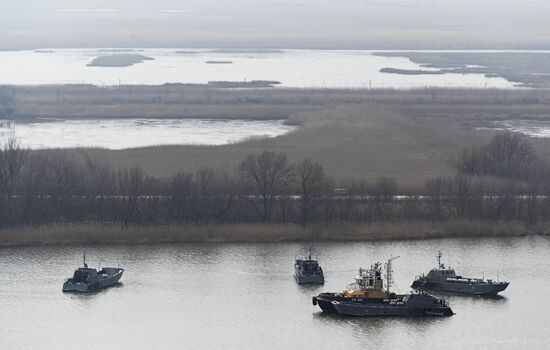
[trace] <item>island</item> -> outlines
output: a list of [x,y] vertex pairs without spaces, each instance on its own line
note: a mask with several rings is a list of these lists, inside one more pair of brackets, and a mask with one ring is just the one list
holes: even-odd
[[207,61],[204,63],[209,64],[231,64],[234,62],[230,61],[222,61],[210,60],[212,61]]
[[435,71],[423,70],[415,70],[403,69],[391,68],[388,67],[380,69],[380,72],[385,73],[389,73],[405,75],[440,75],[445,74],[445,72],[440,70]]
[[87,66],[102,67],[127,67],[149,60],[154,60],[154,58],[138,54],[114,54],[112,55],[107,55],[98,57],[93,59]]

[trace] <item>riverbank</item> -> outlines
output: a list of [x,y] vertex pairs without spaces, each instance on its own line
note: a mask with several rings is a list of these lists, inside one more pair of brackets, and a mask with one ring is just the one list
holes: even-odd
[[4,229],[0,229],[0,247],[44,245],[96,244],[146,244],[169,243],[214,242],[279,242],[322,241],[367,241],[472,237],[516,236],[538,235],[550,236],[550,223],[542,223],[535,225],[526,225],[520,222],[498,223],[479,221],[450,221],[439,223],[422,222],[404,223],[345,224],[326,226],[317,226],[304,228],[297,225],[270,224],[266,225],[256,224],[168,225],[142,226],[123,226],[108,224],[64,224]]

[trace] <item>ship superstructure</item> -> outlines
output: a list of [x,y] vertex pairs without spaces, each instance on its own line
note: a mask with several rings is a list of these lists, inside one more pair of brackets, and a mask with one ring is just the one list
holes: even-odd
[[116,284],[120,279],[124,271],[122,268],[114,267],[105,267],[98,270],[94,268],[89,268],[86,262],[86,256],[84,252],[83,259],[83,267],[77,268],[72,277],[67,279],[64,283],[62,289],[63,292],[79,292],[86,293],[95,292],[99,290]]
[[316,259],[312,259],[311,249],[308,256],[304,259],[296,259],[294,263],[294,276],[298,284],[324,284],[325,280],[323,271],[321,267]]
[[447,268],[441,261],[442,254],[439,250],[437,257],[438,266],[429,271],[427,275],[418,276],[411,286],[414,289],[418,290],[451,292],[476,295],[486,295],[493,296],[507,288],[509,282],[500,281],[491,279],[464,277],[456,274],[455,270],[448,266]]
[[390,289],[393,281],[392,261],[399,257],[391,257],[385,265],[386,275],[386,284],[385,289],[382,273],[382,267],[380,263],[375,263],[368,269],[360,268],[354,283],[350,284],[342,293],[322,293],[314,297],[312,301],[314,305],[319,305],[323,312],[349,316],[449,316],[454,314],[445,300],[436,298],[424,293],[416,293],[401,295],[393,293]]

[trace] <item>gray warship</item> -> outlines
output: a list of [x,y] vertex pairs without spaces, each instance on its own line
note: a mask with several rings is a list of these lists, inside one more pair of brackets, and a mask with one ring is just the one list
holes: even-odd
[[311,258],[311,249],[308,256],[304,259],[296,259],[294,263],[294,275],[295,279],[298,284],[324,284],[325,281],[323,271],[317,260]]
[[441,261],[442,254],[440,250],[437,256],[438,267],[433,269],[426,275],[418,276],[410,287],[417,290],[438,291],[460,293],[465,294],[491,296],[495,296],[500,292],[506,289],[510,282],[495,281],[490,279],[464,277],[457,275],[454,269],[445,266]]
[[397,295],[389,290],[392,283],[392,260],[397,259],[392,257],[388,261],[385,266],[386,272],[386,290],[384,288],[380,263],[376,263],[369,269],[359,269],[359,273],[355,280],[347,289],[340,293],[322,293],[312,298],[313,305],[319,305],[322,311],[326,313],[347,316],[359,316],[363,317],[376,316],[395,316],[399,317],[420,316],[453,316],[453,312],[445,300],[436,298],[424,293],[414,293],[402,295]]
[[95,292],[99,290],[116,284],[122,276],[124,270],[122,268],[106,267],[97,270],[93,268],[89,268],[86,262],[85,253],[83,259],[83,267],[78,268],[74,273],[72,278],[69,278],[64,282],[62,290],[64,292],[75,292],[88,293]]

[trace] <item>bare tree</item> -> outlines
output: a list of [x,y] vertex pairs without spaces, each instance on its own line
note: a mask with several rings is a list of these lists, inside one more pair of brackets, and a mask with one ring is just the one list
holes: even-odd
[[212,213],[212,199],[215,195],[215,174],[212,168],[205,167],[198,170],[195,175],[191,190],[191,198],[190,205],[194,220],[198,224],[207,223]]
[[225,170],[221,170],[217,172],[216,190],[218,194],[214,204],[214,216],[217,223],[220,223],[224,221],[226,216],[231,209],[237,196],[237,185],[235,179],[229,175],[229,173]]
[[181,223],[185,222],[187,213],[188,205],[188,199],[190,195],[191,191],[191,185],[193,177],[191,174],[179,172],[173,176],[170,181],[169,193],[170,195],[170,204],[172,212],[175,218],[176,222]]
[[457,166],[458,170],[464,174],[479,175],[488,175],[506,178],[519,178],[524,179],[528,178],[533,170],[541,166],[541,161],[533,146],[526,137],[513,133],[503,133],[495,136],[487,145],[476,147],[469,147],[464,150],[460,156]]
[[6,206],[5,210],[6,216],[6,220],[12,222],[14,221],[13,214],[14,213],[12,201],[16,190],[20,182],[22,170],[28,159],[29,152],[28,149],[22,148],[17,140],[11,137],[0,149],[0,195],[6,199]]
[[351,191],[355,196],[356,200],[356,220],[359,222],[371,222],[372,218],[371,211],[371,207],[372,199],[370,195],[371,191],[368,181],[363,180],[355,181],[351,184]]
[[515,181],[506,181],[497,187],[496,191],[492,191],[492,193],[484,196],[486,209],[486,217],[496,223],[500,220],[509,221],[514,218],[514,211],[516,204],[517,197],[515,191]]
[[134,167],[130,169],[125,168],[117,172],[117,182],[116,191],[118,199],[121,204],[120,215],[121,222],[126,226],[131,222],[138,222],[140,218],[139,197],[145,193],[145,175],[142,169],[138,167]]
[[168,179],[148,177],[139,167],[114,172],[110,166],[84,156],[84,163],[70,151],[18,151],[16,144],[0,147],[0,221],[2,225],[23,224],[40,224],[62,221],[78,222],[111,220],[126,225],[131,223],[192,222],[199,224],[234,222],[276,221],[300,224],[368,222],[372,218],[379,221],[430,219],[436,221],[446,220],[450,216],[460,219],[505,220],[520,220],[529,224],[548,219],[550,208],[550,184],[548,167],[535,168],[527,179],[498,179],[460,175],[450,178],[435,178],[427,181],[422,192],[408,192],[408,196],[396,199],[398,185],[394,179],[384,178],[369,186],[364,180],[344,182],[336,190],[320,164],[307,159],[294,167],[289,165],[284,155],[268,152],[247,157],[236,170],[234,176],[226,171],[209,168],[200,169],[194,174],[179,173]]
[[281,192],[292,180],[292,167],[288,164],[287,159],[285,154],[266,151],[258,155],[250,155],[239,165],[239,179],[242,188],[241,197],[245,199],[251,203],[264,223],[271,221],[273,210],[273,205],[276,198]]
[[397,183],[395,179],[387,177],[381,177],[375,185],[373,191],[374,195],[375,217],[381,220],[388,220],[390,215],[391,208],[391,204],[397,192]]
[[314,217],[316,208],[320,200],[328,194],[329,194],[333,186],[331,181],[327,177],[322,166],[318,162],[313,162],[309,159],[304,159],[296,168],[297,182],[299,186],[299,191],[301,198],[301,222],[302,226],[306,226],[312,217]]
[[64,221],[70,217],[74,207],[72,203],[75,195],[83,192],[84,186],[82,181],[83,177],[78,166],[77,162],[64,151],[57,150],[49,155],[46,162],[46,184],[47,192],[50,198],[55,220]]
[[470,180],[467,176],[463,175],[457,175],[450,184],[450,190],[451,198],[454,208],[455,214],[458,219],[463,219],[466,213],[468,207],[468,203],[470,199],[471,191],[471,184]]
[[427,197],[426,199],[429,211],[429,216],[430,220],[435,221],[441,220],[443,215],[443,211],[445,200],[448,196],[447,191],[447,182],[444,178],[440,177],[428,179],[425,184],[425,189]]
[[84,171],[85,189],[85,193],[87,197],[89,215],[95,213],[96,219],[104,218],[108,211],[106,205],[109,196],[113,195],[115,173],[110,165],[98,159],[90,157],[90,155],[84,151],[80,151],[81,156],[84,158],[84,163],[85,167]]
[[539,198],[543,188],[543,183],[541,178],[541,174],[539,171],[535,171],[529,175],[531,175],[529,179],[527,180],[526,189],[527,223],[531,224],[535,224],[538,220],[539,204]]
[[534,162],[539,159],[533,147],[527,138],[516,133],[506,133],[497,135],[492,139],[488,146],[488,151],[491,157],[492,173],[497,176],[506,177],[523,177],[528,174]]

